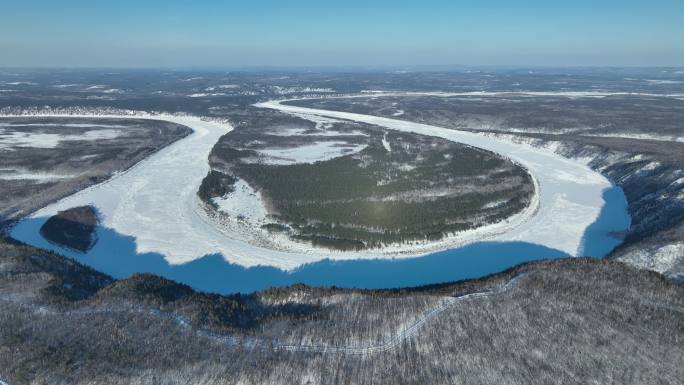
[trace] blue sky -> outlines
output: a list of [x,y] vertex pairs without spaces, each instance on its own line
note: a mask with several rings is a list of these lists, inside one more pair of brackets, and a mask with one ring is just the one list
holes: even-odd
[[684,65],[684,0],[622,1],[605,0],[527,1],[508,0],[434,1],[266,1],[158,0],[74,1],[0,0],[0,66],[100,66],[115,67],[242,66],[327,66],[442,65],[446,64],[491,65]]

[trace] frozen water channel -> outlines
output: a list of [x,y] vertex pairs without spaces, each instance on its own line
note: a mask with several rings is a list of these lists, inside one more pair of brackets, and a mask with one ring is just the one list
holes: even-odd
[[[14,238],[39,247],[56,250],[115,277],[125,277],[137,272],[151,272],[184,282],[202,290],[226,293],[304,282],[309,284],[366,287],[390,287],[415,285],[487,275],[527,260],[573,256],[587,254],[602,256],[620,242],[610,234],[628,228],[629,222],[624,195],[606,179],[583,164],[563,158],[551,152],[475,134],[385,118],[288,106],[269,101],[260,106],[289,112],[365,122],[393,129],[443,137],[500,153],[522,164],[530,170],[537,182],[537,204],[511,220],[463,234],[456,241],[403,252],[396,250],[345,253],[300,246],[293,249],[276,250],[249,243],[241,233],[223,230],[205,216],[195,191],[208,171],[208,154],[220,136],[232,129],[229,125],[190,117],[152,116],[147,118],[166,120],[193,128],[194,133],[154,154],[130,169],[101,184],[88,188],[40,210],[16,225],[10,233]],[[39,229],[48,218],[59,211],[82,205],[93,205],[99,210],[102,225],[97,229],[99,240],[87,254],[63,249],[48,242],[40,236]]]

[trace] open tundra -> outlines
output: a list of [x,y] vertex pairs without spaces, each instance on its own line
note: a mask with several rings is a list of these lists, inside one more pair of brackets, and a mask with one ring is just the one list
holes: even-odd
[[[385,249],[360,252],[329,251],[294,242],[284,243],[275,249],[248,242],[240,232],[218,227],[208,216],[197,195],[198,186],[209,170],[207,159],[210,150],[220,136],[232,129],[229,125],[190,117],[158,116],[153,117],[192,127],[194,133],[158,152],[129,170],[101,184],[86,189],[38,211],[12,229],[11,236],[36,246],[59,250],[75,257],[83,256],[54,246],[39,236],[39,229],[49,217],[70,208],[91,205],[97,208],[101,222],[98,231],[98,242],[88,253],[84,261],[112,257],[121,250],[122,239],[129,236],[135,240],[135,253],[157,253],[173,264],[182,264],[204,256],[220,254],[229,262],[244,266],[268,265],[288,269],[323,259],[354,259],[421,255],[484,240],[497,242],[516,241],[543,245],[570,255],[581,255],[586,229],[596,221],[605,203],[603,193],[612,186],[607,179],[581,163],[563,158],[551,152],[480,135],[426,125],[370,116],[289,106],[274,102],[259,105],[289,112],[353,120],[378,125],[394,130],[412,132],[440,137],[497,152],[521,164],[530,171],[537,184],[535,199],[527,209],[504,221],[457,234],[441,241],[409,246],[392,246]],[[606,252],[619,242],[606,232],[592,235],[591,242],[604,243]]]

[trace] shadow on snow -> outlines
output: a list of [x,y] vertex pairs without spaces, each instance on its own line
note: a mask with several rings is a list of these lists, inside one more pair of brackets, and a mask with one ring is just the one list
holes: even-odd
[[631,223],[631,219],[628,212],[628,204],[623,191],[620,187],[614,186],[604,190],[602,196],[604,204],[595,222],[588,226],[584,233],[580,250],[580,254],[584,256],[599,257],[603,257],[608,254],[623,241],[624,235],[629,228]]
[[[150,272],[187,284],[199,290],[219,293],[250,292],[270,287],[304,283],[310,285],[367,288],[388,288],[413,286],[480,277],[497,272],[527,261],[568,257],[567,253],[536,244],[521,242],[479,242],[457,248],[420,257],[396,259],[368,259],[337,261],[328,259],[304,265],[292,271],[286,271],[270,266],[245,267],[228,262],[222,255],[208,255],[184,264],[172,265],[159,253],[136,253],[135,237],[122,235],[111,229],[99,227],[97,233],[99,240],[93,249],[86,255],[48,243],[38,231],[47,218],[30,218],[20,222],[11,232],[13,237],[40,248],[49,249],[71,257],[84,264],[117,278],[125,278],[135,273]],[[606,202],[596,222],[585,231],[582,247],[586,255],[602,257],[621,242],[613,234],[627,229],[629,225],[625,199],[621,189],[616,187],[605,190],[603,197]]]

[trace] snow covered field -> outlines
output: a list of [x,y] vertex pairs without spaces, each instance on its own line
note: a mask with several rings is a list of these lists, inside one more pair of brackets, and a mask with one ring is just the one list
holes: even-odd
[[37,133],[13,131],[8,132],[4,129],[0,128],[0,150],[10,149],[14,147],[49,148],[54,148],[58,146],[61,141],[89,141],[115,139],[123,133],[117,129],[109,129],[91,130],[78,135],[65,135],[50,133]]
[[377,96],[434,96],[447,97],[460,96],[475,97],[479,96],[484,97],[518,96],[545,97],[589,98],[603,98],[611,96],[638,96],[679,98],[684,97],[684,93],[656,93],[603,91],[599,90],[595,91],[495,91],[497,92],[487,91],[455,92],[411,92],[375,91],[369,90],[363,91],[361,95],[347,95],[346,98]]
[[33,172],[29,170],[22,169],[0,168],[0,180],[26,180],[49,181],[63,179],[67,179],[75,177],[77,175],[61,174],[53,173],[37,172]]
[[[538,244],[563,251],[571,255],[580,255],[583,248],[583,237],[587,228],[597,219],[604,204],[603,192],[613,186],[607,179],[584,164],[563,157],[547,150],[477,134],[387,118],[352,113],[314,109],[294,106],[284,105],[276,100],[259,104],[260,107],[271,108],[286,112],[316,114],[338,119],[344,119],[382,126],[390,129],[440,137],[496,152],[518,162],[529,170],[538,184],[538,209],[532,216],[527,213],[519,214],[515,217],[523,217],[522,221],[511,218],[507,221],[466,232],[458,237],[464,242],[486,239],[492,241],[520,241]],[[454,240],[444,242],[454,246]]]
[[271,148],[255,150],[260,156],[259,160],[269,164],[287,165],[301,163],[313,163],[359,152],[367,146],[363,144],[355,145],[342,141],[319,141],[309,144],[295,147],[277,148]]
[[234,191],[223,197],[215,198],[212,201],[217,205],[219,210],[235,218],[244,218],[244,220],[252,221],[261,225],[266,223],[265,219],[268,214],[260,197],[259,193],[243,180],[239,179],[234,185]]
[[[223,226],[205,210],[196,194],[200,182],[209,170],[208,154],[220,136],[232,129],[229,125],[190,117],[164,116],[145,116],[149,119],[165,120],[190,127],[194,133],[154,154],[130,169],[101,184],[88,188],[36,212],[32,217],[18,223],[11,231],[12,237],[40,247],[56,250],[79,259],[116,257],[119,241],[112,234],[134,238],[136,254],[158,253],[170,264],[181,264],[209,255],[220,255],[231,263],[246,266],[268,265],[288,270],[309,263],[326,259],[350,260],[376,258],[413,257],[481,241],[519,241],[543,245],[573,255],[581,253],[584,231],[596,220],[604,204],[602,193],[612,186],[606,179],[583,164],[563,158],[551,152],[490,137],[403,121],[357,114],[286,106],[276,102],[266,102],[259,106],[310,116],[316,115],[375,124],[394,130],[413,132],[441,137],[498,152],[529,168],[538,185],[536,199],[528,209],[502,222],[461,233],[440,242],[392,246],[385,249],[356,252],[344,252],[313,248],[309,244],[291,241],[284,235],[272,235],[266,239],[254,234],[253,228],[230,225]],[[88,204],[98,207],[102,222],[98,231],[99,241],[85,257],[50,244],[39,235],[39,228],[49,217],[62,210]],[[246,185],[238,187],[233,195],[215,201],[222,210],[233,213],[239,212],[250,217],[248,222],[260,223],[266,214],[261,205],[249,206],[261,200],[259,194]]]

